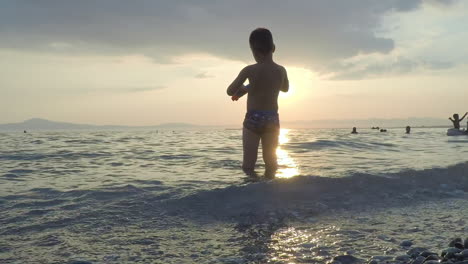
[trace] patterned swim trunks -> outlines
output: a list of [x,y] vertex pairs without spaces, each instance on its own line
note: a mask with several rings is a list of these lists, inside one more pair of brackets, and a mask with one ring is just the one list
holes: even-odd
[[253,132],[259,135],[270,132],[274,132],[279,131],[280,127],[279,116],[276,111],[264,111],[254,110],[246,113],[244,121],[243,126]]

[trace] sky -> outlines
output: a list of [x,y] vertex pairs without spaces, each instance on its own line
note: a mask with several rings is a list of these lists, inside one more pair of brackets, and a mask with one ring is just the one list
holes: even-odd
[[256,27],[266,27],[272,31],[276,48],[274,60],[287,68],[291,90],[279,98],[281,120],[290,122],[305,120],[353,120],[375,118],[445,118],[456,112],[468,112],[468,29],[468,0],[291,0],[176,0],[99,0],[1,0],[0,5],[0,123],[18,122],[36,117],[76,123],[126,125],[153,125],[170,122],[182,122],[207,125],[222,125],[241,124],[246,109],[245,98],[233,103],[226,94],[226,89],[242,68],[255,62],[249,49],[248,36]]

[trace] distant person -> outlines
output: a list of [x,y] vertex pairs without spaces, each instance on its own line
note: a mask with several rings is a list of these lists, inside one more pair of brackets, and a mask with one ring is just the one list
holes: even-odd
[[455,129],[460,129],[460,122],[467,116],[468,112],[466,112],[464,116],[460,119],[459,120],[459,115],[457,113],[453,114],[453,120],[450,116],[449,119],[450,120],[451,120]]
[[27,133],[27,131],[25,129],[23,133]]
[[385,129],[380,129],[380,132],[387,132],[387,130]]
[[356,127],[353,127],[352,130],[351,134],[358,134]]
[[[227,89],[227,94],[232,97],[234,102],[247,93],[247,112],[243,124],[243,159],[242,168],[248,175],[254,175],[254,170],[257,159],[259,143],[261,139],[262,145],[262,151],[266,169],[265,176],[270,177],[274,177],[277,167],[277,161],[276,150],[279,139],[280,125],[278,111],[278,96],[280,91],[286,92],[290,89],[286,69],[273,61],[273,54],[275,50],[272,34],[268,29],[262,28],[257,28],[250,34],[249,41],[251,50],[254,58],[257,63],[246,67],[242,69],[237,77]],[[248,89],[243,85],[246,80],[250,81]]]
[[410,134],[411,130],[411,127],[410,126],[406,126],[406,134]]

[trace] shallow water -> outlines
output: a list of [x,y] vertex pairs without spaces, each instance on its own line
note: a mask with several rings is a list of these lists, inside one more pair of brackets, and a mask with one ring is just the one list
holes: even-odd
[[[227,186],[240,183],[242,174],[239,170],[242,154],[240,130],[189,131],[122,131],[78,132],[74,131],[60,132],[4,133],[0,134],[0,194],[10,194],[28,190],[32,188],[50,188],[61,190],[87,189],[132,184],[136,186],[154,181],[160,181],[177,192],[185,193]],[[377,175],[409,169],[420,169],[443,167],[465,161],[468,154],[468,137],[445,137],[445,129],[413,129],[413,134],[405,135],[401,129],[391,129],[386,134],[371,130],[363,131],[358,135],[349,134],[347,130],[282,130],[278,155],[281,167],[277,177],[289,177],[299,175],[315,175],[327,177],[339,177],[348,176],[356,172],[364,172]],[[259,171],[263,171],[263,162],[259,158]]]
[[[277,181],[249,183],[241,172],[241,130],[167,131],[81,131],[14,133],[0,133],[0,263],[61,263],[76,260],[87,260],[96,263],[254,263],[309,263],[326,262],[334,255],[349,251],[364,259],[371,255],[398,252],[399,239],[413,239],[432,247],[440,244],[444,236],[434,240],[434,233],[441,231],[450,236],[460,231],[461,211],[465,210],[468,168],[466,161],[468,137],[446,137],[445,129],[421,128],[406,136],[403,129],[391,129],[385,134],[370,129],[353,136],[346,130],[282,130],[278,152],[280,167]],[[421,230],[405,236],[413,226],[408,219],[422,222]],[[437,210],[442,206],[451,217],[449,222],[439,218]],[[379,236],[393,237],[394,241],[376,238]],[[371,224],[388,220],[390,224]],[[264,169],[260,158],[259,171]]]

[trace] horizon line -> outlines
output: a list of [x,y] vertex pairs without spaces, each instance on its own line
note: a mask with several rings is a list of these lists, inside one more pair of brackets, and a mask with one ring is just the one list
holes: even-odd
[[[441,120],[441,124],[418,124],[411,127],[450,127],[450,125],[442,124],[443,118],[431,117],[418,117],[396,118],[382,118],[372,117],[374,118],[360,119],[327,119],[305,120],[283,121],[280,123],[298,126],[308,124],[303,128],[310,128],[311,123],[318,123],[319,126],[313,128],[348,128],[349,124],[345,126],[339,126],[326,127],[328,126],[320,127],[326,124],[321,124],[319,123],[350,122],[373,122],[371,121],[379,122],[386,121],[395,122],[408,120],[419,121],[436,121],[437,123]],[[11,123],[1,123],[0,126],[9,125],[17,125],[36,120],[46,122],[57,123],[61,123],[69,125],[88,126],[118,127],[137,128],[168,126],[172,125],[175,126],[185,126],[208,127],[234,127],[241,126],[241,124],[208,124],[192,123],[173,121],[175,122],[167,122],[149,125],[136,125],[114,124],[102,124],[80,123],[75,123],[68,121],[58,121],[42,118],[31,118],[19,122]],[[388,128],[397,128],[406,127],[403,125],[392,124],[384,127]],[[383,124],[372,125],[368,124],[364,126],[382,126]],[[356,124],[355,127],[361,127],[365,124],[360,125]]]

